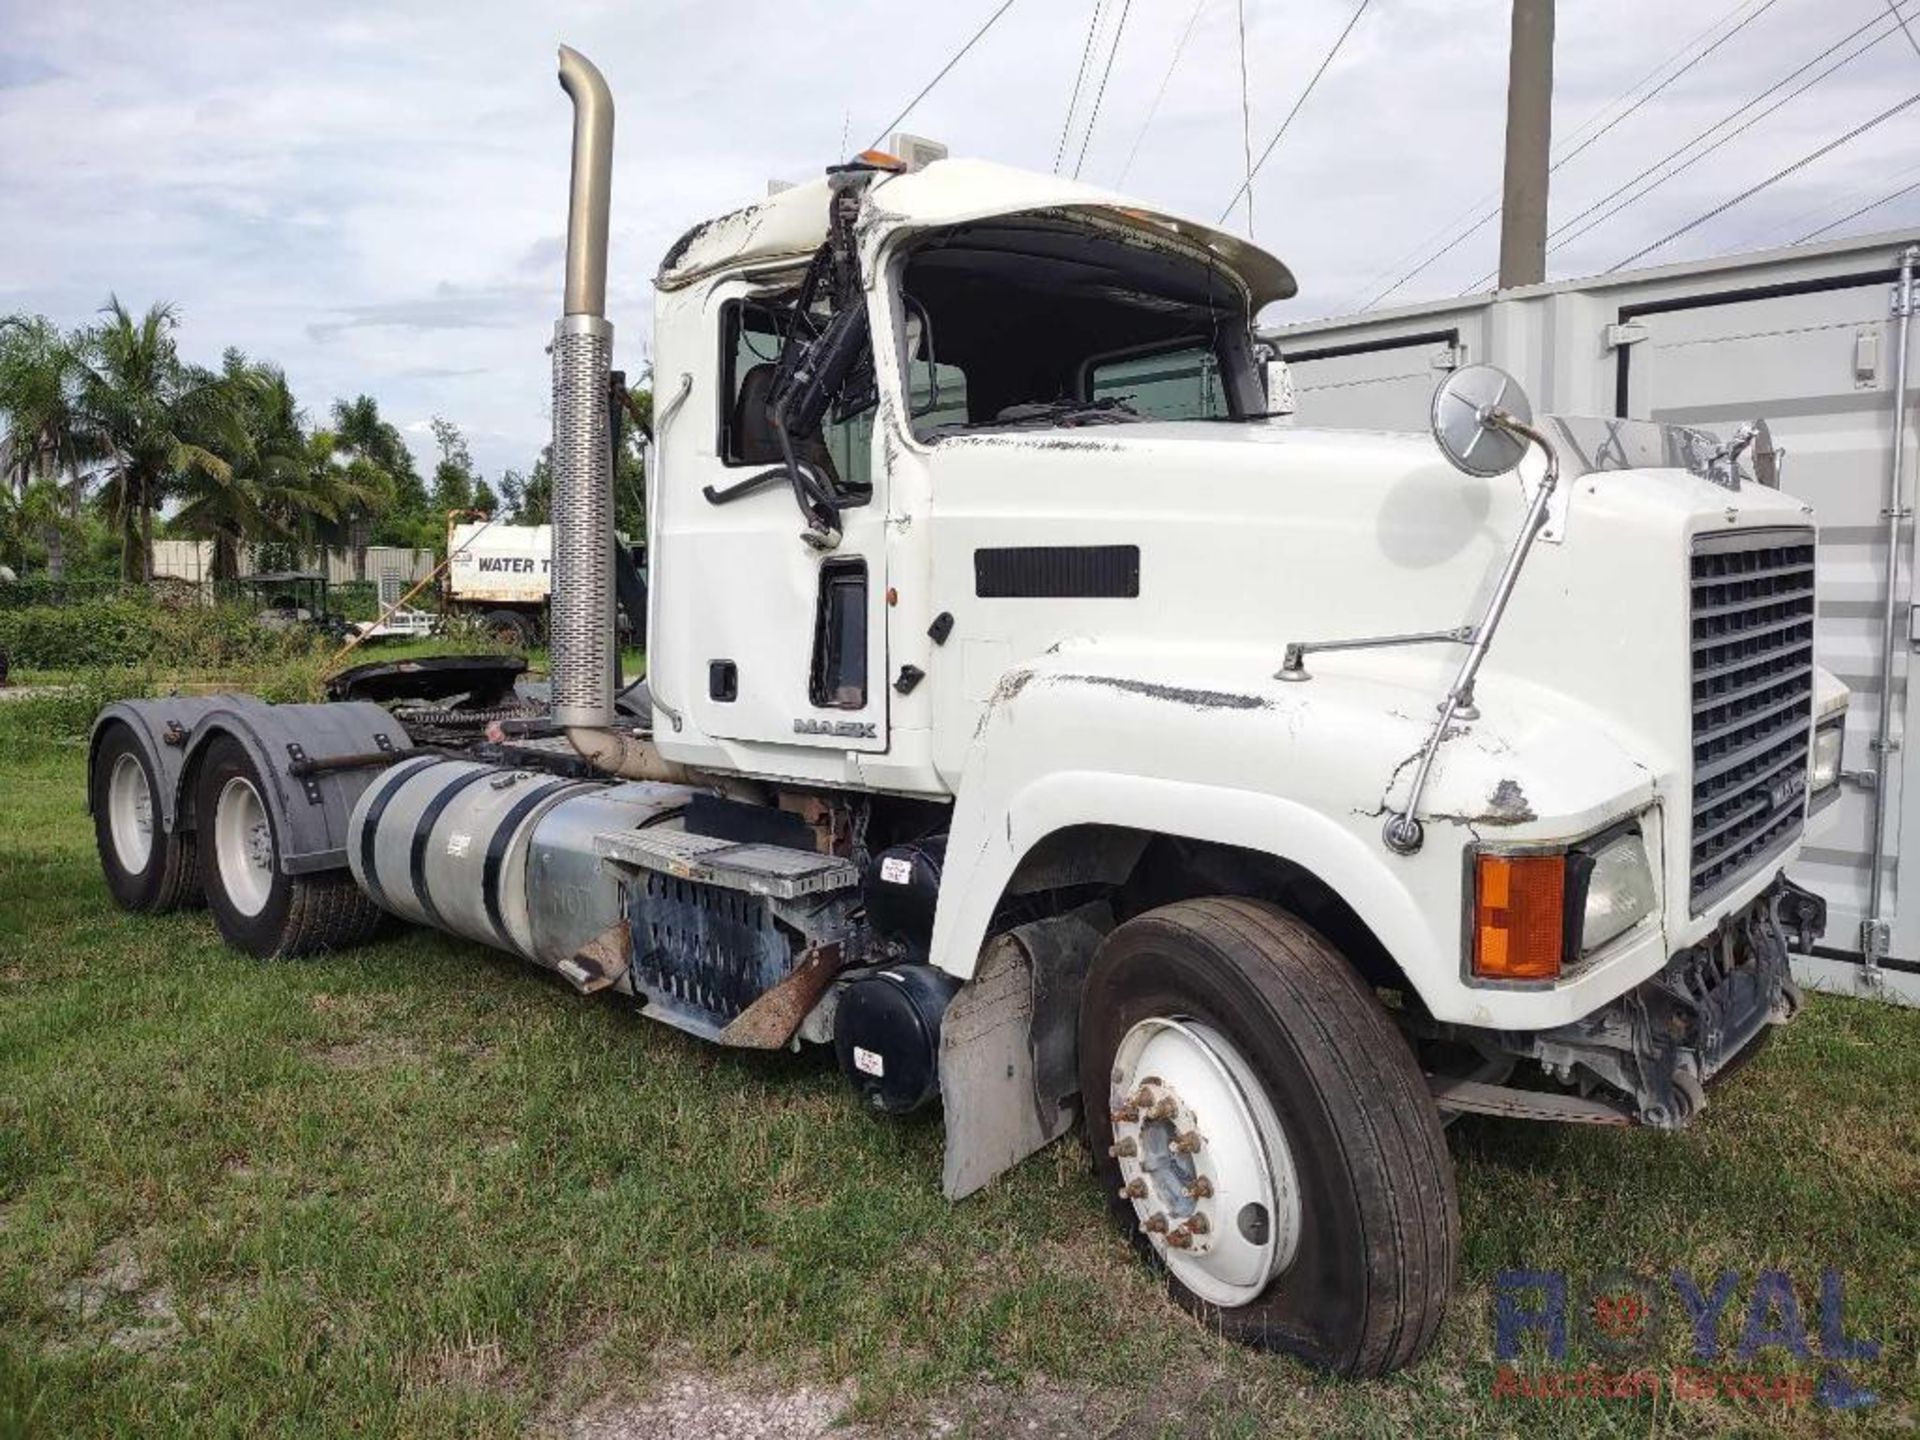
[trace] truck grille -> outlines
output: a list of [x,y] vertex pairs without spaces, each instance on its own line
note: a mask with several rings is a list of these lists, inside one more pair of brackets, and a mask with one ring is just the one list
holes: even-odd
[[1691,562],[1691,629],[1693,769],[1690,903],[1696,915],[1789,844],[1802,830],[1812,710],[1815,542],[1811,531],[1776,531],[1712,536],[1697,543]]

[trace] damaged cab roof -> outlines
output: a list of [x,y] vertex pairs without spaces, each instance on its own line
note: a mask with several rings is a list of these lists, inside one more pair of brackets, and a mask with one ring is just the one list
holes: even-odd
[[[914,172],[877,176],[863,202],[862,223],[885,232],[938,228],[995,216],[1039,212],[1080,212],[1178,242],[1212,257],[1246,285],[1253,310],[1296,293],[1296,282],[1283,262],[1246,240],[1211,226],[1081,182],[972,159],[945,159]],[[803,262],[826,240],[828,185],[824,178],[786,189],[761,202],[698,224],[680,237],[664,256],[654,283],[663,291],[676,290],[723,269]]]

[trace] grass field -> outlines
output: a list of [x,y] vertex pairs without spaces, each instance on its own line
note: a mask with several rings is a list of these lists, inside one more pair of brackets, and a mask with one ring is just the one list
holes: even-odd
[[[857,1111],[826,1060],[715,1051],[488,952],[421,933],[341,956],[263,965],[222,948],[204,911],[140,922],[113,910],[96,875],[79,750],[28,700],[0,714],[0,1434],[320,1433],[490,1435],[537,1428],[597,1435],[670,1434],[674,1414],[700,1417],[685,1433],[726,1435],[707,1402],[767,1420],[847,1412],[851,1434],[1284,1435],[1668,1434],[1911,1430],[1920,1419],[1920,1014],[1820,999],[1681,1136],[1464,1121],[1450,1132],[1467,1239],[1458,1289],[1438,1351],[1410,1374],[1373,1384],[1340,1384],[1213,1340],[1172,1307],[1107,1224],[1077,1136],[957,1207],[939,1198],[939,1118],[883,1123]],[[1789,1270],[1817,1350],[1820,1270],[1844,1272],[1849,1334],[1879,1341],[1880,1359],[1848,1367],[1880,1400],[1861,1414],[1728,1399],[1525,1399],[1496,1395],[1491,1300],[1502,1269],[1606,1271],[1740,1275],[1722,1337],[1737,1335],[1759,1269]],[[1686,1362],[1689,1327],[1675,1308],[1659,1363]],[[1751,1365],[1818,1375],[1775,1347]]]

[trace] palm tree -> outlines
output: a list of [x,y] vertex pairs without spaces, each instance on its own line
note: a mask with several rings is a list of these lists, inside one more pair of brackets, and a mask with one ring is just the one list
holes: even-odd
[[328,548],[362,549],[373,524],[393,505],[396,481],[381,465],[343,444],[338,433],[319,429],[306,438],[306,480],[302,500],[304,517],[303,536],[308,542]]
[[188,383],[219,401],[196,407],[189,441],[224,462],[218,467],[201,467],[172,477],[171,489],[183,501],[170,523],[170,529],[192,538],[213,542],[210,577],[216,585],[238,579],[240,546],[249,538],[263,538],[273,527],[268,511],[270,494],[294,464],[289,455],[301,442],[297,431],[288,439],[270,422],[266,377],[239,350],[228,350],[220,374],[190,370]]
[[221,376],[182,365],[173,336],[177,318],[171,305],[155,304],[138,320],[113,296],[103,312],[107,319],[84,334],[76,352],[74,403],[78,427],[100,458],[108,510],[120,531],[122,580],[143,582],[151,577],[154,512],[176,479],[198,477],[223,483],[231,479],[231,465],[199,438],[219,430],[219,411],[231,402]]
[[[45,318],[16,315],[0,319],[0,488],[18,500],[12,518],[16,525],[29,524],[47,548],[49,578],[62,579],[68,522],[78,515],[84,487],[83,461],[89,453],[71,402],[74,374],[72,347],[66,337]],[[68,484],[63,516],[60,489],[63,481]],[[53,490],[51,507],[43,489]]]
[[237,578],[240,545],[247,540],[287,542],[301,548],[341,544],[348,521],[361,513],[377,513],[391,495],[390,480],[377,465],[344,452],[330,431],[307,432],[303,415],[283,372],[276,366],[250,361],[241,351],[229,349],[218,377],[208,377],[223,398],[220,404],[202,407],[196,418],[204,428],[191,438],[225,463],[224,473],[204,470],[183,473],[174,483],[183,503],[171,522],[174,530],[214,542],[212,577],[217,583]]
[[64,489],[53,479],[42,474],[29,480],[16,491],[10,486],[0,486],[0,556],[12,557],[24,565],[29,544],[37,540],[47,551],[47,578],[58,583],[64,576],[65,545],[76,522],[66,511]]

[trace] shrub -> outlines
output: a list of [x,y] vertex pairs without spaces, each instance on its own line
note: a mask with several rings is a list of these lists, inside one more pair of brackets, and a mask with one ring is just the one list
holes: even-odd
[[0,612],[0,648],[6,648],[15,668],[64,669],[137,664],[153,653],[156,638],[153,626],[154,609],[140,600],[113,597],[66,605],[38,605]]
[[121,598],[61,606],[36,606],[14,611],[0,610],[0,647],[9,651],[15,669],[71,670],[149,664],[177,672],[267,666],[295,662],[330,650],[330,642],[306,629],[271,630],[259,624],[256,611],[245,605],[174,604]]
[[43,693],[12,700],[0,700],[0,748],[8,752],[86,736],[98,712],[110,703],[157,693],[154,678],[142,669],[104,668],[86,671],[73,682]]

